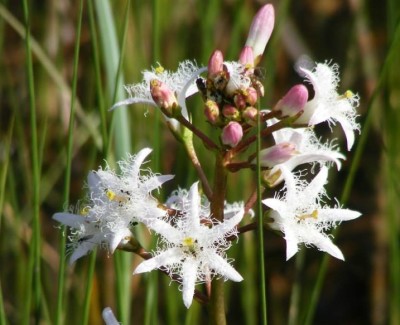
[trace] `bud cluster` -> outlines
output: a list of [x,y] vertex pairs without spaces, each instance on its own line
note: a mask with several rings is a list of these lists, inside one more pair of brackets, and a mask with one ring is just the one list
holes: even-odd
[[223,144],[233,147],[239,142],[243,134],[243,129],[255,124],[258,112],[255,106],[259,98],[264,95],[264,88],[254,70],[253,52],[251,47],[245,47],[242,52],[239,62],[225,62],[221,51],[215,49],[210,58],[208,64],[208,73],[206,78],[200,77],[195,81],[204,101],[204,113],[208,122],[214,126],[222,129],[221,139]]

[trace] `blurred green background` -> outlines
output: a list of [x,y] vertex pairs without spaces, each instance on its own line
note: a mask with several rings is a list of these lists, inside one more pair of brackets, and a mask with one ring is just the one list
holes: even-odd
[[[141,81],[141,71],[159,63],[167,69],[175,70],[180,60],[191,59],[204,66],[214,48],[223,51],[227,60],[236,60],[245,41],[252,17],[264,2],[252,0],[169,1],[163,0],[14,1],[0,0],[0,276],[0,324],[101,324],[101,310],[110,305],[124,324],[199,324],[207,321],[207,309],[195,302],[188,312],[183,306],[177,284],[172,282],[163,274],[154,273],[142,277],[130,275],[141,259],[122,252],[109,257],[104,250],[80,260],[73,266],[65,265],[65,238],[51,216],[77,202],[85,195],[84,184],[88,171],[103,165],[106,158],[111,164],[129,152],[133,153],[146,146],[154,148],[151,165],[155,172],[177,174],[175,181],[166,185],[160,196],[166,196],[178,186],[186,187],[196,180],[195,172],[187,162],[184,151],[169,133],[157,111],[141,105],[108,112],[113,103],[127,96],[122,85]],[[400,324],[400,175],[400,2],[395,0],[380,1],[374,0],[299,0],[295,1],[273,1],[276,11],[276,26],[261,64],[266,92],[261,105],[269,108],[295,83],[301,82],[294,69],[295,61],[304,54],[316,61],[332,60],[340,65],[342,92],[349,89],[360,94],[359,121],[363,124],[362,140],[356,142],[357,149],[349,153],[343,168],[337,175],[331,172],[330,194],[343,200],[347,207],[364,213],[360,219],[341,225],[336,241],[346,257],[346,262],[324,259],[326,270],[315,307],[312,302],[314,286],[321,268],[323,253],[310,249],[297,260],[285,261],[285,241],[270,231],[265,231],[265,252],[268,298],[268,317],[270,324]],[[245,281],[238,284],[227,284],[227,318],[229,323],[259,324],[259,307],[256,234],[245,234],[230,253]],[[253,173],[244,173],[230,178],[229,200],[246,200],[255,177]],[[206,129],[200,99],[189,99],[190,110],[202,129]],[[204,148],[198,153],[206,171],[211,171],[213,162]],[[141,241],[148,248],[152,243],[148,232],[143,230]],[[341,129],[337,128],[335,133],[344,149]],[[293,304],[293,287],[299,300]],[[326,134],[325,126],[317,128],[319,133]],[[348,181],[349,172],[355,179]]]

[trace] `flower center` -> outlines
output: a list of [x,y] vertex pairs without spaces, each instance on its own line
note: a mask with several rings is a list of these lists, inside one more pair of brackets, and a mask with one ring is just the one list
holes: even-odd
[[[126,194],[126,195],[119,195],[110,189],[107,189],[106,191],[106,195],[110,201],[114,201],[119,203],[120,204],[125,203],[129,200],[129,193],[130,192],[121,190],[121,193]],[[126,196],[127,194],[128,196]]]
[[300,220],[305,220],[309,218],[316,219],[314,220],[318,219],[318,210],[314,210],[313,212],[309,214],[305,214],[297,216],[296,217]]

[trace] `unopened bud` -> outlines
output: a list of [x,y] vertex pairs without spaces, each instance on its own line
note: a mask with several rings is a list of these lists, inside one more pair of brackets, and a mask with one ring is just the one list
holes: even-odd
[[219,114],[220,116],[219,108],[216,102],[215,102],[211,100],[207,100],[205,104],[204,113],[207,119],[211,124],[216,125],[219,120]]
[[222,112],[223,115],[230,120],[237,120],[240,118],[240,114],[238,109],[236,107],[229,104],[225,104],[223,107]]
[[230,122],[223,128],[221,136],[221,140],[223,144],[231,147],[235,147],[239,143],[243,136],[243,130],[241,125],[237,122]]
[[248,36],[247,40],[245,45],[252,47],[253,51],[254,59],[254,65],[257,65],[261,59],[268,41],[272,33],[274,26],[274,21],[275,17],[274,10],[273,6],[270,4],[266,4],[258,11],[253,19]]
[[282,99],[280,99],[273,109],[273,111],[280,112],[282,117],[293,116],[302,111],[308,99],[308,90],[303,84],[299,84],[292,87],[286,94]]
[[253,106],[257,103],[258,99],[258,94],[256,89],[252,87],[250,87],[245,91],[246,97],[246,101],[249,105]]
[[285,162],[297,153],[296,148],[294,144],[290,142],[283,142],[260,151],[260,166],[271,168],[278,164]]
[[208,76],[209,78],[213,78],[219,73],[223,70],[223,60],[224,60],[222,52],[218,50],[215,50],[210,57],[208,64]]
[[162,108],[164,113],[169,117],[173,116],[174,111],[178,106],[178,102],[176,97],[174,93],[166,84],[159,80],[155,79],[150,81],[150,89],[151,95],[154,101],[158,106]]
[[242,118],[249,124],[255,126],[257,121],[258,110],[254,107],[248,106],[242,113]]
[[246,108],[247,104],[246,101],[246,97],[241,93],[237,93],[239,94],[235,94],[233,99],[236,107],[241,110]]

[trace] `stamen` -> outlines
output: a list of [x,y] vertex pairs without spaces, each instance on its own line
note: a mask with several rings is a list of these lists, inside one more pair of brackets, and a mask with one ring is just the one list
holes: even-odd
[[156,74],[160,74],[164,72],[165,69],[160,65],[159,66],[155,68],[155,70]]
[[83,207],[80,211],[80,214],[83,216],[89,215],[88,214],[90,210],[90,207],[88,206]]
[[318,217],[318,210],[314,210],[311,214],[306,214],[298,216],[296,217],[300,220],[304,220],[308,218],[310,218],[317,219]]
[[124,196],[118,195],[116,193],[109,189],[107,189],[106,192],[106,194],[109,200],[111,201],[115,201],[121,203],[126,203],[128,200],[128,198]]

